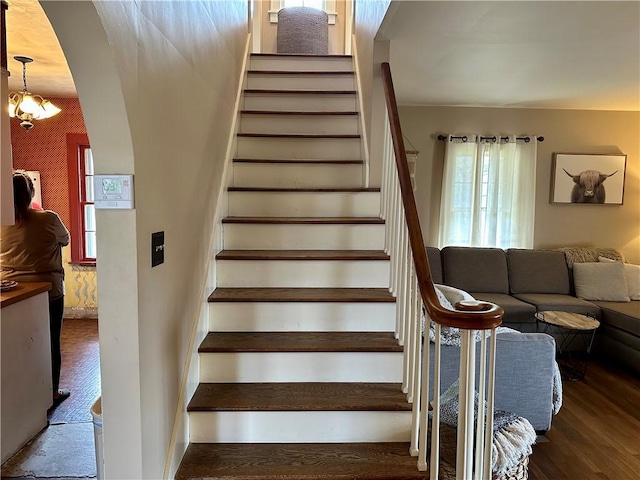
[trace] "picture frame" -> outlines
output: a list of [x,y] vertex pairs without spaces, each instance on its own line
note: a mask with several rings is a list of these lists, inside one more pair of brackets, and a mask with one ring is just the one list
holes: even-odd
[[626,154],[587,154],[555,153],[553,160],[550,203],[557,204],[619,205],[623,204],[624,185],[626,164]]

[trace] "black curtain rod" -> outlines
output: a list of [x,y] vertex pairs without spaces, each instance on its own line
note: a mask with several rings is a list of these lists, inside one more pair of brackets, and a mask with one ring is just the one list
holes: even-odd
[[[481,141],[486,140],[490,140],[494,142],[498,140],[496,136],[480,136],[479,139]],[[462,142],[467,142],[469,137],[465,136],[453,136],[450,138],[455,139],[462,140]],[[440,134],[437,138],[440,142],[446,140],[449,136]],[[530,140],[530,137],[516,137],[516,140],[524,140],[527,144]],[[536,138],[538,142],[543,142],[545,137],[540,136]],[[500,137],[501,140],[508,140],[509,137]]]

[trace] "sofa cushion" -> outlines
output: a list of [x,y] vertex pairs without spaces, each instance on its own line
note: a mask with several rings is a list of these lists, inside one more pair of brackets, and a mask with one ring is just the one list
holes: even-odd
[[439,284],[443,284],[443,277],[441,257],[440,250],[436,247],[426,247],[426,251],[428,259],[433,283]]
[[[628,294],[631,300],[640,300],[640,265],[636,265],[627,263],[624,263],[626,282],[627,280]],[[617,261],[601,256],[597,258],[599,262],[608,263],[612,263]]]
[[506,254],[507,258],[510,290],[512,294],[555,294],[566,295],[570,294],[570,283],[568,269],[564,254],[559,251],[518,249],[509,249]]
[[530,303],[536,307],[538,311],[551,310],[563,311],[595,316],[596,318],[600,317],[600,307],[594,303],[568,295],[554,294],[538,294],[524,293],[513,295],[517,298],[525,302]]
[[529,303],[524,302],[510,295],[497,293],[474,293],[471,293],[475,299],[493,303],[501,307],[505,312],[503,319],[503,324],[518,323],[534,323],[535,319],[534,315],[536,311],[535,307]]
[[596,304],[602,308],[601,318],[602,322],[624,331],[632,335],[640,337],[640,301],[622,302],[615,302],[597,301]]
[[625,269],[623,264],[618,262],[605,263],[603,262],[587,262],[585,263],[574,263],[573,268],[573,275],[575,288],[577,297],[587,300],[595,300],[625,302],[629,301],[627,281],[625,277]]
[[471,292],[500,293],[509,294],[509,282],[506,257],[505,253],[502,249],[496,248],[464,247],[444,247],[441,251],[444,279],[444,283]]

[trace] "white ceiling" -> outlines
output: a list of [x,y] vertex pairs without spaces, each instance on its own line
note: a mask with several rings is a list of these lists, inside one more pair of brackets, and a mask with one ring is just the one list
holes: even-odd
[[617,1],[493,1],[408,1],[394,2],[379,34],[389,39],[391,47],[390,60],[398,102],[404,105],[442,105],[613,110],[640,110],[640,1]]
[[22,64],[12,58],[17,55],[30,57],[35,60],[27,65],[27,87],[32,93],[48,97],[76,97],[76,91],[71,74],[61,48],[52,27],[37,0],[8,0],[9,6],[7,13],[7,38],[8,68],[11,74],[9,78],[9,91],[22,90]]
[[[611,1],[404,1],[392,3],[391,10],[379,33],[391,41],[391,64],[398,101],[403,105],[441,105],[624,110],[640,111],[640,0],[615,2]],[[76,95],[72,78],[54,32],[37,0],[10,0],[7,15],[7,41],[11,91],[22,89],[21,64],[12,59],[14,55],[26,55],[35,59],[27,68],[27,83],[31,92],[47,96],[71,97]]]

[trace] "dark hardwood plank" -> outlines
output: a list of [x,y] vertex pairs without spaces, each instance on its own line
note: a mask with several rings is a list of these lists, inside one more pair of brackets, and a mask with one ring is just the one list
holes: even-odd
[[199,479],[204,480],[320,480],[325,479],[344,480],[418,480],[426,477],[416,470],[416,458],[409,456],[409,443],[381,443],[309,444],[191,444],[188,448],[175,478],[179,480]]
[[553,420],[552,428],[546,435],[547,441],[534,446],[530,464],[529,480],[635,480],[640,478],[640,399],[640,375],[626,371],[617,365],[595,359],[589,363],[584,381],[564,382],[563,407]]
[[400,383],[355,383],[311,382],[295,382],[291,383],[200,383],[188,406],[189,412],[200,411],[411,411],[411,406],[402,392]]
[[383,251],[373,250],[224,250],[216,255],[216,259],[221,260],[384,260],[390,260],[389,255]]
[[392,332],[211,332],[205,337],[198,350],[201,353],[232,352],[402,352],[403,350]]
[[378,217],[232,217],[223,218],[222,223],[262,224],[385,224],[384,220]]
[[373,302],[394,303],[395,299],[387,289],[383,288],[255,288],[216,288],[208,298],[208,302]]

